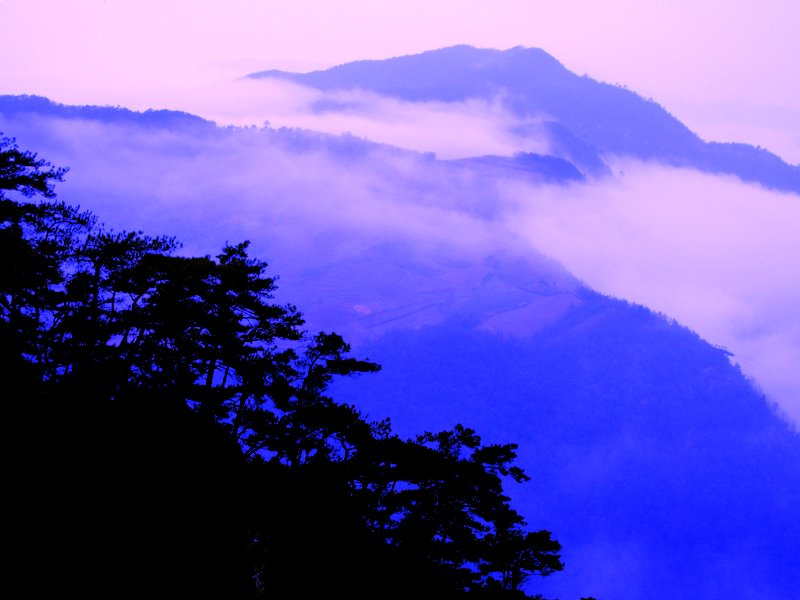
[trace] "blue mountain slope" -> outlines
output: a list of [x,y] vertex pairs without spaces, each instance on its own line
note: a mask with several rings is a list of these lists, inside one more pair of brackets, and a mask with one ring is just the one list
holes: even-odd
[[554,147],[588,174],[602,174],[599,162],[607,155],[627,155],[647,160],[654,159],[673,166],[692,167],[706,172],[730,174],[772,188],[800,193],[800,166],[789,165],[773,154],[744,144],[707,144],[657,103],[622,87],[599,82],[587,76],[579,76],[567,70],[554,58],[541,49],[518,47],[503,51],[461,45],[417,54],[382,60],[359,61],[308,73],[289,73],[275,70],[252,73],[251,78],[278,78],[325,90],[361,89],[412,102],[434,101],[455,102],[472,98],[501,99],[505,107],[518,117],[542,117],[550,122],[549,136]]
[[800,507],[800,437],[777,418],[757,392],[728,361],[726,353],[707,344],[690,331],[643,308],[582,291],[581,300],[562,319],[532,335],[511,337],[479,331],[454,321],[413,330],[395,330],[358,348],[385,366],[379,377],[340,382],[333,390],[336,397],[353,403],[377,418],[390,417],[396,430],[406,433],[450,428],[458,421],[473,427],[488,440],[519,442],[519,461],[533,480],[510,490],[531,524],[551,530],[564,545],[565,572],[531,583],[530,589],[551,598],[618,598],[623,600],[761,598],[789,600],[800,590],[800,576],[794,562],[800,551],[800,528],[794,516]]

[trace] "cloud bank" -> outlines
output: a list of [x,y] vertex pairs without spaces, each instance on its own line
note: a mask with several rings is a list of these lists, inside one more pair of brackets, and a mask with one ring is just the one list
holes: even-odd
[[619,161],[613,168],[620,176],[610,181],[575,187],[567,193],[557,188],[546,190],[509,186],[508,193],[519,200],[518,208],[509,212],[509,227],[547,255],[557,258],[569,271],[600,292],[647,306],[697,331],[704,339],[733,353],[732,359],[795,422],[800,422],[800,380],[795,369],[800,360],[800,307],[796,301],[800,292],[800,244],[795,233],[800,225],[800,196],[777,193],[727,177],[720,177],[644,163]]
[[[548,185],[454,170],[424,154],[371,145],[357,136],[332,137],[299,129],[231,128],[204,135],[164,130],[158,133],[79,120],[34,120],[0,124],[0,129],[56,164],[72,167],[59,197],[95,211],[102,220],[116,228],[141,229],[153,234],[176,234],[186,245],[186,253],[215,253],[225,243],[251,239],[254,254],[267,259],[280,280],[282,298],[309,300],[301,309],[316,320],[347,326],[365,315],[382,314],[389,318],[426,319],[464,303],[463,290],[472,289],[487,275],[489,262],[499,256],[521,256],[542,273],[554,274],[559,290],[577,285],[569,273],[599,292],[645,305],[695,330],[710,343],[722,346],[790,420],[800,423],[800,308],[796,300],[800,292],[800,241],[800,198],[721,177],[640,162],[612,161],[615,178],[567,185]],[[505,122],[488,107],[451,107],[454,118],[483,118],[484,133],[503,145]],[[468,147],[475,139],[474,129],[449,129],[448,145]],[[382,122],[391,121],[394,111],[408,115],[409,106],[383,105]],[[428,122],[422,115],[413,123],[424,140]],[[437,107],[417,107],[420,115]],[[329,117],[309,114],[310,121]]]

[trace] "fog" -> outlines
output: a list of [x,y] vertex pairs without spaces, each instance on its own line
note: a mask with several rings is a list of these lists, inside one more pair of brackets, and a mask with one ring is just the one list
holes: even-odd
[[[15,122],[0,118],[0,130],[54,163],[72,169],[58,189],[60,198],[93,211],[111,227],[178,235],[186,253],[214,254],[225,243],[251,239],[254,254],[268,261],[279,278],[280,299],[309,301],[300,307],[315,325],[353,326],[359,316],[409,307],[404,316],[423,306],[448,306],[458,289],[471,287],[485,275],[490,257],[520,256],[564,288],[575,284],[573,277],[602,293],[642,304],[695,330],[710,343],[726,348],[742,369],[793,422],[800,422],[800,308],[796,302],[800,289],[800,241],[800,198],[795,194],[777,193],[727,177],[608,157],[614,177],[553,186],[514,177],[453,170],[423,152],[444,152],[444,148],[515,148],[508,119],[490,105],[415,106],[384,102],[360,112],[370,98],[340,96],[351,124],[364,124],[360,134],[391,130],[387,123],[403,122],[408,130],[380,141],[417,140],[413,153],[371,145],[357,135],[332,138],[298,129],[230,128],[207,135],[137,129],[81,120],[27,119]],[[307,124],[332,131],[343,116],[340,111],[306,113]],[[438,130],[428,116],[443,110],[451,120]],[[476,126],[451,127],[459,120]],[[303,96],[308,105],[320,98]],[[374,269],[386,270],[377,280]]]
[[[800,310],[795,300],[800,289],[800,246],[795,233],[800,225],[800,198],[795,194],[773,192],[730,176],[716,176],[606,156],[617,177],[580,186],[531,187],[517,182],[499,186],[493,202],[507,205],[505,221],[509,231],[529,242],[530,246],[562,263],[570,272],[600,292],[645,305],[692,328],[710,342],[731,351],[733,360],[794,423],[800,421],[800,379],[795,372],[800,360]],[[307,127],[332,133],[350,132],[381,142],[449,158],[485,154],[512,154],[518,151],[547,153],[546,138],[514,136],[519,128],[530,132],[532,123],[516,123],[496,104],[411,104],[354,92],[323,95],[288,83],[266,80],[251,88],[253,94],[266,92],[281,105],[273,118],[281,125]],[[313,112],[313,105],[324,102],[330,109]],[[498,238],[507,239],[508,232],[496,232]],[[303,102],[292,102],[304,92]]]
[[729,178],[631,161],[617,161],[613,169],[621,175],[612,180],[578,187],[568,193],[556,188],[545,190],[509,185],[508,194],[519,199],[519,207],[509,213],[509,228],[528,239],[533,247],[559,260],[571,273],[603,293],[648,306],[695,330],[708,341],[733,353],[732,358],[795,423],[800,419],[800,380],[795,369],[800,360],[800,309],[796,300],[800,291],[800,244],[795,233],[800,225],[800,198],[795,194],[773,192]]
[[[544,134],[537,135],[537,127],[546,115],[521,122],[503,111],[501,96],[490,102],[480,99],[473,99],[463,102],[407,102],[360,90],[347,90],[324,92],[278,79],[252,79],[243,77],[205,86],[200,92],[174,98],[166,107],[184,110],[213,121],[222,126],[261,126],[266,123],[275,128],[286,127],[300,128],[333,134],[350,134],[374,141],[423,152],[430,152],[443,159],[454,159],[486,154],[509,155],[519,151],[548,153],[548,144]],[[153,105],[137,102],[142,110]]]

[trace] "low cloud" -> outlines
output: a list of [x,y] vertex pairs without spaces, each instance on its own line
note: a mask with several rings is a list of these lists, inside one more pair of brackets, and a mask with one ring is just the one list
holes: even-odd
[[[300,304],[307,298],[320,318],[341,319],[405,308],[406,315],[458,300],[459,290],[482,281],[489,256],[519,255],[544,271],[557,272],[556,264],[601,293],[638,303],[669,316],[732,353],[732,359],[794,422],[800,422],[800,304],[800,242],[800,197],[771,191],[735,179],[632,161],[610,161],[616,177],[568,185],[536,185],[515,179],[480,178],[473,173],[452,170],[424,155],[371,147],[358,137],[327,138],[310,132],[253,128],[222,129],[212,135],[149,131],[76,120],[30,119],[18,123],[0,121],[0,129],[55,164],[72,167],[59,191],[61,199],[91,210],[113,227],[179,236],[187,253],[215,253],[227,241],[252,240],[254,254],[265,259],[280,277],[280,298]],[[373,277],[379,260],[383,277]],[[561,285],[571,285],[565,272]]]
[[[519,151],[547,153],[548,147],[544,133],[536,138],[534,134],[540,119],[533,118],[523,122],[510,116],[502,107],[499,98],[492,102],[477,99],[460,102],[407,102],[364,91],[353,90],[324,92],[282,80],[266,78],[254,80],[246,78],[206,87],[203,92],[180,100],[180,106],[221,125],[260,126],[267,122],[273,127],[297,127],[336,135],[347,133],[374,141],[420,152],[431,152],[444,159],[461,158],[485,154],[510,155]],[[525,138],[512,132],[522,127],[525,131]]]
[[796,302],[800,291],[800,246],[796,233],[800,228],[800,198],[795,194],[772,192],[731,177],[721,177],[638,162],[618,161],[613,170],[621,175],[613,180],[572,188],[566,193],[560,188],[547,189],[510,186],[507,192],[519,200],[518,208],[509,215],[509,227],[528,240],[533,247],[559,260],[570,272],[600,292],[647,306],[693,329],[711,343],[733,352],[732,360],[795,422],[800,422],[800,379],[795,368],[800,358],[800,305]]

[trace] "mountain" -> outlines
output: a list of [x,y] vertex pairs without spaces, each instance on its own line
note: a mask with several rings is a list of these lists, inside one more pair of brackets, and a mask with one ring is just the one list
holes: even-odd
[[166,111],[133,112],[122,108],[65,106],[28,96],[0,97],[0,130],[54,164],[71,167],[58,197],[91,210],[112,227],[179,236],[191,253],[216,253],[226,241],[252,240],[253,254],[268,261],[280,279],[277,300],[297,304],[312,329],[336,330],[353,343],[354,352],[383,364],[382,373],[338,382],[331,392],[377,419],[387,417],[402,436],[451,427],[458,422],[475,429],[487,441],[518,442],[519,462],[532,481],[508,489],[533,529],[548,528],[564,546],[565,571],[531,583],[531,592],[562,599],[670,600],[674,598],[795,600],[800,589],[796,558],[800,553],[800,436],[732,360],[730,354],[669,317],[643,306],[596,292],[554,260],[509,235],[503,224],[517,214],[505,188],[525,185],[528,201],[573,186],[616,175],[604,167],[608,154],[622,153],[708,171],[713,152],[742,178],[768,185],[773,176],[761,169],[763,154],[790,175],[793,168],[757,148],[706,144],[657,105],[623,89],[570,74],[541,50],[484,51],[461,46],[412,57],[354,63],[310,75],[268,74],[327,89],[356,86],[411,101],[492,97],[505,88],[507,106],[516,114],[551,115],[547,130],[559,152],[501,157],[488,154],[453,162],[356,138],[296,129],[222,128],[191,115]]
[[413,330],[397,330],[358,349],[385,366],[378,377],[342,382],[333,388],[334,395],[380,417],[389,416],[398,432],[436,431],[456,421],[470,424],[491,441],[513,440],[520,444],[518,457],[532,481],[509,490],[532,524],[552,530],[564,546],[565,573],[532,583],[531,590],[548,598],[578,598],[665,599],[677,597],[715,598],[791,598],[800,587],[793,559],[800,547],[793,515],[800,503],[800,439],[774,413],[746,379],[729,363],[725,352],[706,343],[689,330],[645,309],[583,290],[580,299],[560,320],[528,337],[507,337],[450,322]]
[[[478,98],[490,101],[498,99],[509,112],[522,120],[544,120],[534,128],[537,133],[543,129],[553,153],[574,163],[586,174],[597,175],[608,172],[603,160],[612,155],[631,156],[679,167],[690,166],[709,173],[729,174],[775,189],[800,193],[800,166],[789,165],[769,151],[746,144],[705,142],[653,100],[644,98],[628,89],[574,74],[541,49],[517,47],[504,51],[460,45],[416,54],[382,60],[362,60],[310,73],[292,73],[274,70],[252,73],[248,77],[282,79],[323,90],[363,90],[411,102],[459,102]],[[331,110],[330,105],[319,103],[318,111]]]
[[155,130],[207,131],[215,129],[215,123],[181,111],[149,109],[143,112],[132,111],[123,107],[99,106],[73,106],[56,103],[44,97],[29,95],[15,96],[5,95],[0,97],[0,112],[7,118],[24,121],[28,118],[55,118],[59,119],[93,121],[122,126],[129,125],[139,128],[151,128]]

